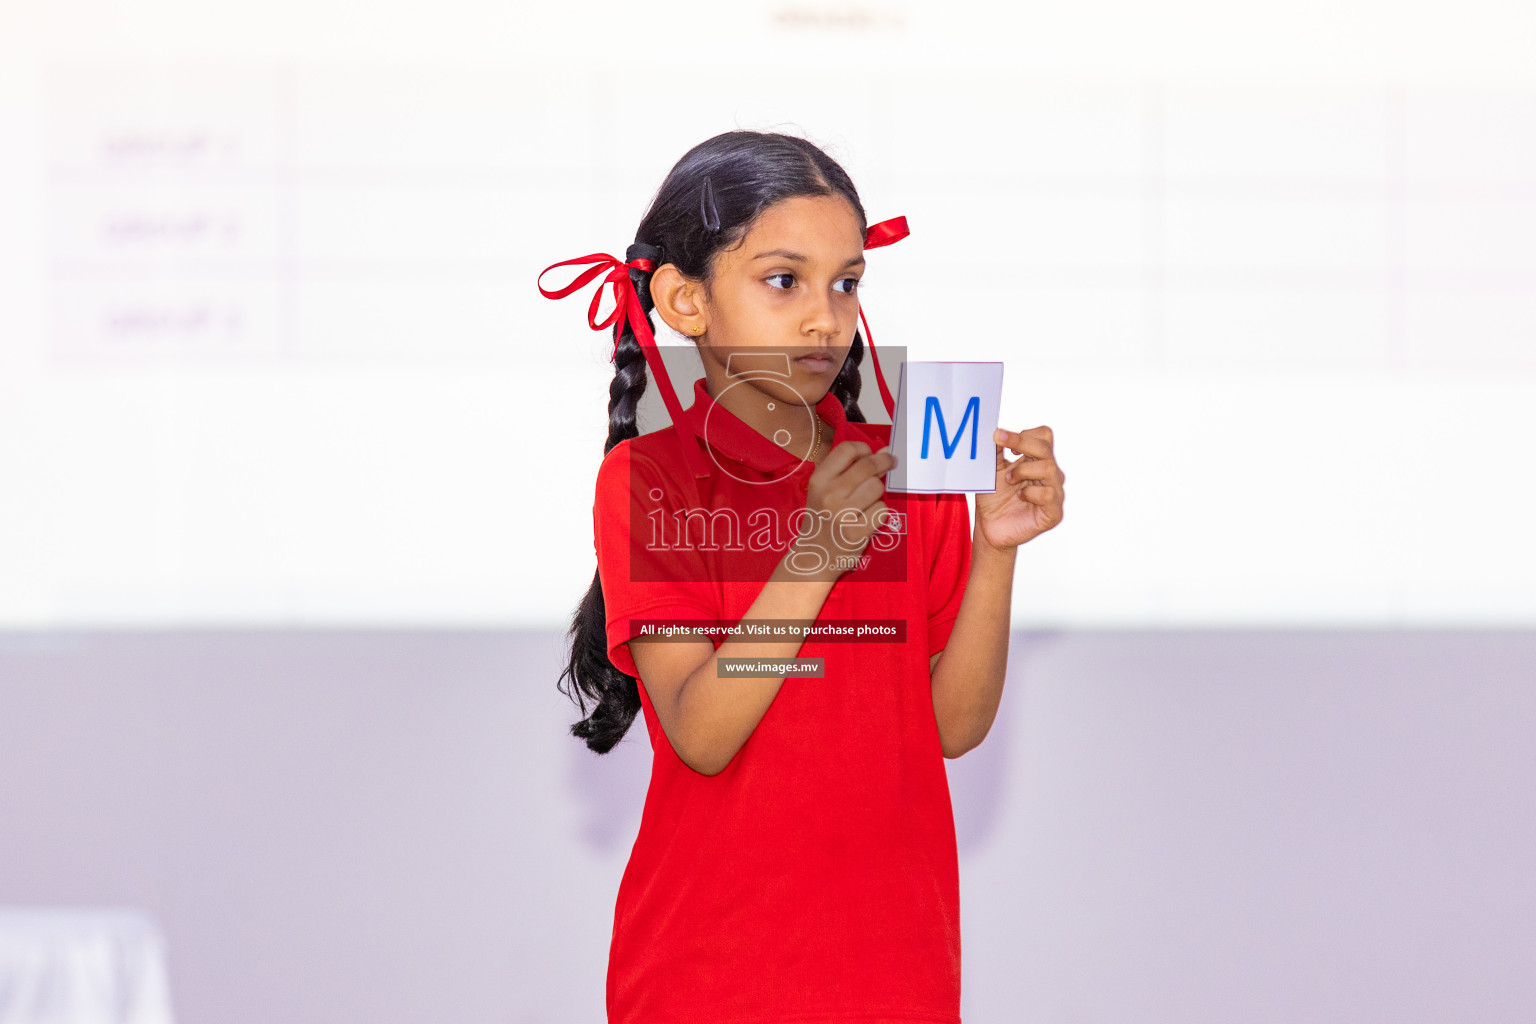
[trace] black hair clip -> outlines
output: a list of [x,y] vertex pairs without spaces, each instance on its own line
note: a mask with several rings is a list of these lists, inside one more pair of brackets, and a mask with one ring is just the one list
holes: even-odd
[[701,200],[701,216],[705,229],[712,233],[720,231],[721,223],[711,179],[706,175],[702,184]]

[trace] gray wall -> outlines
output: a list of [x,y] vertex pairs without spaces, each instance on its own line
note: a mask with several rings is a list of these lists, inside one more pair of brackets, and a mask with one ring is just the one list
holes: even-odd
[[[950,767],[961,849],[966,1024],[1007,1022],[1530,1021],[1536,997],[1530,958],[1536,947],[1536,633],[1419,632],[1015,633],[1005,703],[988,742]],[[183,1024],[600,1022],[611,908],[647,785],[649,749],[642,727],[602,759],[563,734],[575,711],[554,689],[562,638],[546,632],[231,632],[0,634],[0,904],[143,907],[166,931],[174,997]]]

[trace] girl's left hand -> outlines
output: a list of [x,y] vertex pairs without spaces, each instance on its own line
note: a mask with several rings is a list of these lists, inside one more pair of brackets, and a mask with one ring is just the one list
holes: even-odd
[[[996,548],[1011,548],[1030,540],[1061,522],[1063,515],[1065,475],[1056,463],[1053,452],[1053,433],[1047,425],[1016,433],[1000,429],[995,432],[997,472],[995,493],[976,493],[975,503],[977,523],[985,540]],[[1022,457],[1010,463],[1004,456],[1004,446]]]

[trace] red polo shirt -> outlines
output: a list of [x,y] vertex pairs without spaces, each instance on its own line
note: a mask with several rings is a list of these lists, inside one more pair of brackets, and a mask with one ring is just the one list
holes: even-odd
[[[957,852],[950,798],[932,699],[929,658],[947,644],[968,578],[972,533],[965,496],[887,493],[884,502],[905,521],[834,584],[817,623],[896,621],[905,629],[904,641],[806,639],[797,656],[825,658],[824,678],[787,678],[750,737],[723,771],[708,777],[689,768],[670,746],[641,679],[638,690],[654,757],[638,835],[618,891],[608,970],[607,1007],[610,1024],[784,1024],[798,1022],[958,1024],[961,976]],[[708,619],[734,624],[744,616],[794,535],[791,514],[805,505],[806,482],[813,469],[715,403],[699,378],[688,415],[712,458],[713,477],[699,482],[701,510],[685,542],[677,514],[696,501],[674,427],[626,440],[609,451],[598,474],[594,512],[595,543],[606,608],[609,655],[614,665],[636,676],[627,641],[649,622]],[[887,444],[890,426],[849,422],[830,391],[815,409],[834,429],[832,445],[859,439],[877,450]]]

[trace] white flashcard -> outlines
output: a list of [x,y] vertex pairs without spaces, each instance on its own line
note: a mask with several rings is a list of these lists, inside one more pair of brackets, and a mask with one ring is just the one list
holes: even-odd
[[992,434],[999,425],[1003,362],[906,362],[901,365],[891,432],[891,449],[899,464],[887,475],[887,491],[917,493],[992,492],[996,487],[996,446]]

